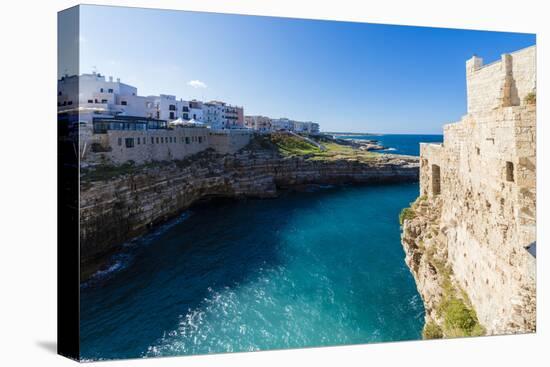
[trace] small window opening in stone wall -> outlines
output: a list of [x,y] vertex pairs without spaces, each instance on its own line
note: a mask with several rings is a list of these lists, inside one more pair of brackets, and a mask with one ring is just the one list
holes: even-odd
[[478,147],[476,147],[476,151],[477,155],[480,155],[480,148]]
[[512,162],[507,161],[506,164],[506,181],[510,182],[514,182],[514,166]]
[[433,164],[432,167],[432,194],[435,195],[439,195],[441,191],[440,172],[440,167],[437,165]]
[[126,138],[125,140],[125,144],[127,148],[130,148],[134,147],[134,139],[132,138]]

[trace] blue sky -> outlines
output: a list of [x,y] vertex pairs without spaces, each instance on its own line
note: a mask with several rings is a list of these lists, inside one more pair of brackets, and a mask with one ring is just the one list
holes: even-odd
[[120,77],[121,81],[136,86],[140,95],[171,94],[184,99],[221,100],[244,107],[245,113],[319,122],[323,131],[343,131],[389,133],[441,133],[443,124],[458,120],[466,111],[465,61],[474,54],[484,58],[485,64],[499,59],[500,55],[535,44],[535,35],[526,34],[414,27],[296,19],[99,6],[82,6],[80,18],[81,40],[80,73],[88,73],[95,69],[102,74]]

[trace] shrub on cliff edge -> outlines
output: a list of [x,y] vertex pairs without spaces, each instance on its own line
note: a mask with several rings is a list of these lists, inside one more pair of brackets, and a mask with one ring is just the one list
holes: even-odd
[[399,221],[400,225],[403,225],[404,221],[404,220],[409,219],[407,220],[414,219],[416,217],[414,210],[410,208],[404,208],[401,212],[399,216]]
[[451,337],[477,336],[484,335],[485,331],[479,323],[475,312],[472,308],[467,306],[463,300],[455,297],[450,297],[450,298],[442,302],[439,310],[444,319],[443,330],[446,336]]
[[423,330],[423,338],[426,339],[438,339],[443,338],[443,334],[442,330],[439,325],[432,321],[431,321],[427,323],[426,323]]
[[536,104],[536,94],[534,92],[530,92],[532,93],[527,94],[524,99],[525,103],[529,105],[533,105]]

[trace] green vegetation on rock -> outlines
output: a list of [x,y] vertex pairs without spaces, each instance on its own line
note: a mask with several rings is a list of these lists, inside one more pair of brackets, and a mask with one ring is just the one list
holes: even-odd
[[485,330],[479,323],[474,309],[466,303],[463,299],[447,295],[438,307],[438,313],[443,317],[443,331],[447,337],[481,336],[485,334]]
[[431,321],[425,324],[423,331],[423,338],[426,339],[436,339],[443,338],[443,332],[440,326],[435,323],[435,322]]
[[281,133],[277,134],[271,134],[271,140],[278,148],[280,153],[285,156],[298,155],[303,155],[321,153],[321,149],[314,145],[299,137]]
[[111,179],[118,176],[131,173],[135,171],[135,165],[133,161],[129,161],[125,163],[120,165],[102,164],[92,168],[81,169],[81,180],[86,182],[97,181],[103,181]]
[[409,207],[409,208],[403,208],[399,216],[399,221],[400,225],[403,225],[404,221],[414,219],[416,215],[414,210],[413,209]]
[[[435,248],[431,247],[425,254],[429,263],[434,266],[439,275],[440,283],[442,290],[442,300],[438,305],[436,310],[438,317],[443,320],[443,324],[440,328],[445,337],[453,337],[480,336],[485,334],[485,330],[479,322],[475,311],[472,306],[466,293],[452,282],[452,271],[451,267],[447,265],[445,261],[435,256]],[[428,331],[433,335],[435,330]]]
[[525,97],[524,100],[526,104],[532,105],[536,104],[536,94],[534,92],[530,92],[532,93],[528,93]]
[[326,137],[318,140],[326,150],[322,150],[315,145],[299,137],[284,133],[273,133],[270,138],[272,143],[278,150],[280,154],[286,157],[297,156],[304,156],[309,159],[326,161],[339,160],[351,160],[361,162],[367,162],[381,155],[377,153],[355,149],[352,146],[340,144],[335,140],[330,140]]

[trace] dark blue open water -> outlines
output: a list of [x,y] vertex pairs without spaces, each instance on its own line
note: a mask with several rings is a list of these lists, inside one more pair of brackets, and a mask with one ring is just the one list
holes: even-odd
[[443,135],[423,135],[401,134],[379,134],[381,135],[341,136],[340,138],[350,139],[371,140],[378,140],[382,145],[388,149],[380,151],[378,152],[387,153],[420,156],[420,148],[419,143],[438,143],[443,141]]
[[404,261],[398,219],[399,211],[418,195],[417,183],[373,186],[352,186],[320,189],[313,192],[288,193],[277,199],[234,201],[196,208],[138,241],[114,258],[110,270],[101,273],[81,288],[81,356],[86,359],[102,359],[261,350],[419,339],[423,324],[424,310],[413,279]]

